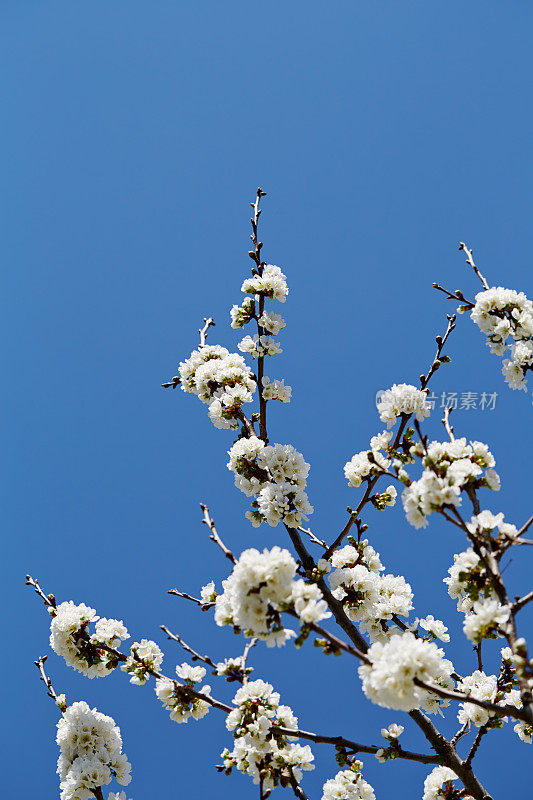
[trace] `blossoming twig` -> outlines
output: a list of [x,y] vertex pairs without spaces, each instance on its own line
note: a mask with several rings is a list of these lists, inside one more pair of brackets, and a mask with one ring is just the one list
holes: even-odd
[[198,605],[204,611],[214,606],[214,602],[204,602],[200,599],[193,596],[187,593],[180,591],[176,589],[171,589],[166,591],[169,594],[181,597],[181,598],[186,599]]
[[[274,734],[285,736],[293,736],[314,742],[328,744],[349,749],[352,754],[363,753],[374,755],[383,748],[381,747],[359,743],[342,736],[329,736],[310,732],[299,729],[288,729],[277,727],[272,729]],[[398,757],[405,760],[415,761],[427,764],[441,764],[442,760],[439,756],[422,754],[408,751],[398,748]]]

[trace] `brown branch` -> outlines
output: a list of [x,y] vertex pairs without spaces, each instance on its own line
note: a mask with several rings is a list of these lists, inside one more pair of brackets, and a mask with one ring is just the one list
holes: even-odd
[[47,690],[47,695],[56,703],[58,696],[53,687],[51,679],[47,676],[44,669],[44,665],[48,657],[49,656],[40,656],[34,663],[40,673],[40,680],[43,681]]
[[327,546],[326,542],[316,537],[310,529],[306,529],[300,526],[296,530],[305,534],[310,538],[311,542],[320,546],[327,550]]
[[446,689],[436,685],[427,683],[417,678],[413,679],[414,684],[445,699],[455,700],[464,703],[469,703],[478,706],[499,716],[510,716],[518,720],[529,722],[530,718],[527,713],[513,706],[507,705],[498,705],[491,702],[478,699],[470,695],[455,691]]
[[36,594],[40,596],[46,606],[55,608],[57,605],[54,595],[50,594],[46,595],[40,586],[38,580],[33,578],[30,574],[26,574],[25,585],[32,587]]
[[177,634],[172,633],[165,625],[160,625],[161,630],[167,635],[168,639],[176,642],[187,652],[192,656],[191,661],[201,661],[211,667],[216,668],[216,663],[207,655],[202,655],[197,652],[189,645]]
[[482,738],[488,731],[488,726],[483,724],[479,729],[471,748],[465,761],[465,766],[470,766],[474,757],[481,743]]
[[[376,746],[366,745],[353,741],[341,736],[330,736],[318,734],[298,729],[295,730],[283,728],[277,726],[272,728],[273,735],[292,736],[308,740],[317,743],[331,744],[335,746],[344,747],[351,750],[354,755],[359,752],[374,755],[380,750],[385,748]],[[443,764],[442,760],[437,756],[411,752],[398,748],[398,757],[406,760],[415,761],[426,764]]]
[[215,606],[215,602],[209,602],[205,603],[200,599],[193,596],[187,593],[180,591],[176,589],[169,589],[166,593],[186,599],[198,605],[204,611]]
[[462,725],[462,726],[454,735],[450,741],[450,744],[455,747],[458,742],[464,735],[468,731],[469,727],[469,720]]
[[308,796],[303,790],[298,783],[295,777],[292,769],[290,769],[290,775],[289,779],[291,787],[295,796],[301,800],[309,800]]
[[486,280],[477,267],[473,260],[473,250],[468,248],[464,242],[459,242],[459,250],[461,250],[466,254],[466,263],[470,265],[477,276],[480,280],[485,290],[489,290],[489,286]]
[[511,609],[511,613],[514,615],[519,611],[526,605],[533,600],[533,591],[532,591],[517,600],[512,604]]
[[204,503],[200,503],[200,506],[203,512],[203,516],[202,523],[207,525],[211,532],[209,538],[218,545],[226,557],[235,565],[237,561],[231,550],[225,546],[218,533],[215,526],[214,521],[210,515],[208,507]]
[[[260,201],[267,194],[258,186],[255,202],[250,204],[253,209],[253,217],[251,218],[252,232],[250,236],[254,249],[249,251],[250,257],[255,261],[257,274],[261,275],[265,264],[261,257],[262,242],[258,240],[258,228],[259,218],[262,212],[259,207]],[[263,390],[262,381],[264,374],[264,355],[259,355],[258,360],[257,373],[257,383],[259,398],[259,437],[268,445],[267,424],[267,402],[263,396]],[[259,296],[257,316],[257,327],[259,337],[265,334],[264,328],[258,322],[264,311],[265,297],[262,293]]]

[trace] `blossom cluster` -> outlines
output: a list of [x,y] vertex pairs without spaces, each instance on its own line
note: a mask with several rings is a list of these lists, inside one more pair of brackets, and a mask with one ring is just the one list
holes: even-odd
[[396,422],[399,416],[404,415],[408,416],[414,414],[416,419],[421,423],[430,413],[430,409],[427,400],[427,391],[418,389],[411,385],[403,383],[404,384],[395,384],[389,389],[384,392],[379,399],[377,406],[381,421],[386,423],[388,428],[391,428]]
[[196,690],[195,684],[201,682],[206,673],[205,668],[199,666],[193,667],[186,663],[176,666],[176,674],[184,683],[164,677],[157,679],[155,689],[156,695],[163,705],[170,713],[170,719],[178,723],[186,723],[190,717],[196,720],[203,718],[209,711],[210,705],[207,701],[194,695],[191,689],[205,696],[210,696],[211,690],[210,685],[205,685],[200,689]]
[[215,619],[218,626],[231,625],[251,637],[255,636],[265,641],[267,646],[282,645],[290,638],[295,636],[293,631],[285,628],[281,620],[281,611],[294,611],[303,624],[317,622],[330,616],[319,588],[314,584],[308,584],[302,579],[295,580],[297,565],[290,553],[275,546],[270,551],[266,549],[261,553],[255,549],[244,550],[231,574],[223,583],[224,592],[216,598]]
[[278,266],[267,264],[262,269],[261,276],[257,273],[250,278],[245,279],[240,290],[246,294],[259,295],[263,295],[268,298],[277,300],[284,303],[289,292],[285,276]]
[[450,677],[454,670],[451,662],[444,658],[444,651],[433,643],[416,637],[410,630],[393,637],[385,643],[375,642],[366,653],[371,664],[363,664],[358,668],[364,694],[376,704],[389,708],[407,711],[419,708],[429,713],[437,713],[442,705],[448,705],[449,701],[418,686],[415,680],[433,684],[449,689],[453,687],[453,681]]
[[339,771],[335,777],[327,781],[323,787],[323,791],[322,800],[375,800],[375,794],[372,787],[362,776],[361,770],[363,765],[361,761],[354,760],[349,770]]
[[501,356],[510,355],[503,360],[502,372],[506,381],[511,388],[527,391],[527,372],[533,370],[533,302],[528,299],[524,293],[500,287],[494,287],[476,294],[475,305],[471,312],[471,318],[486,336],[491,352]]
[[252,401],[256,383],[250,370],[242,356],[229,352],[226,348],[219,345],[205,345],[192,352],[191,356],[179,365],[182,389],[187,392],[196,394],[202,402],[209,406],[208,415],[216,428],[235,428],[239,426],[238,418],[242,405]]
[[57,770],[60,778],[61,800],[86,800],[94,795],[94,789],[110,783],[114,776],[120,785],[128,785],[131,779],[130,774],[131,766],[122,750],[122,741],[119,729],[112,718],[90,708],[84,701],[72,703],[65,711],[57,726],[57,742],[60,748]]
[[361,631],[368,634],[372,641],[388,639],[386,622],[394,616],[408,616],[411,609],[413,596],[410,586],[402,576],[395,576],[391,574],[380,575],[384,568],[381,563],[379,555],[366,539],[356,543],[347,545],[334,552],[331,559],[333,570],[329,576],[329,581],[334,597],[342,602],[347,616],[353,621],[359,623]]
[[151,640],[142,639],[140,642],[135,642],[130,648],[130,654],[125,662],[120,669],[130,675],[130,683],[137,685],[143,685],[147,680],[149,676],[149,670],[158,671],[163,661],[163,654],[158,645]]
[[[95,610],[83,604],[76,605],[73,601],[67,601],[49,609],[52,616],[51,624],[50,645],[56,654],[64,658],[66,664],[89,678],[106,677],[117,665],[115,657],[101,646],[116,647],[121,641],[129,638],[129,634],[122,621],[98,617]],[[90,623],[94,624],[94,632],[90,634],[88,628]]]
[[382,451],[386,452],[390,444],[392,437],[392,432],[385,431],[377,436],[372,437],[370,444],[370,448],[355,454],[344,466],[344,473],[349,486],[357,488],[366,478],[371,477],[387,470],[391,463],[391,459],[386,455],[384,455]]
[[298,527],[313,511],[305,491],[306,481],[309,471],[309,464],[304,461],[303,456],[290,445],[275,444],[267,445],[256,436],[239,439],[228,452],[230,458],[227,465],[229,470],[235,473],[235,485],[249,497],[253,495],[252,509],[245,514],[256,528],[264,521],[275,527],[281,520],[290,527]]
[[[450,794],[449,788],[453,786],[453,781],[457,780],[457,776],[450,768],[443,766],[436,766],[424,781],[424,789],[423,800],[440,800],[447,797],[457,796],[454,794]],[[474,800],[468,795],[462,795],[463,800]]]
[[449,442],[432,442],[426,446],[420,443],[411,446],[410,450],[411,456],[421,458],[424,470],[420,479],[409,483],[402,493],[402,500],[407,519],[416,528],[426,527],[428,523],[428,515],[447,506],[459,507],[461,503],[461,492],[485,486],[496,492],[500,487],[500,478],[494,469],[495,459],[485,444],[475,441],[467,443],[466,438],[460,438]]
[[226,775],[235,767],[243,773],[251,776],[255,784],[262,783],[263,789],[267,790],[288,785],[292,775],[299,784],[303,771],[312,770],[314,757],[309,745],[303,746],[295,743],[295,738],[289,735],[278,733],[276,729],[298,730],[298,721],[289,706],[279,705],[280,696],[270,684],[260,679],[242,685],[232,701],[236,707],[227,717],[226,727],[235,734],[233,750],[225,749],[222,754]]

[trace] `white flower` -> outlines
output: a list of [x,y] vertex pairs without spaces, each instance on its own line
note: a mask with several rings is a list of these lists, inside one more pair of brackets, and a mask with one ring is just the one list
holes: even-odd
[[468,614],[465,618],[463,626],[463,630],[468,639],[475,643],[479,642],[488,635],[499,632],[495,629],[506,622],[510,615],[510,607],[500,605],[499,601],[495,599],[484,599],[474,603],[472,613]]
[[131,645],[130,650],[130,655],[121,667],[121,670],[131,675],[130,682],[135,685],[142,685],[148,680],[149,676],[147,669],[158,671],[163,661],[163,654],[157,644],[151,640],[144,639]]
[[214,580],[209,582],[209,583],[202,587],[200,597],[203,603],[207,603],[214,602],[216,598],[217,594],[215,588]]
[[262,780],[264,789],[273,789],[281,777],[287,778],[292,773],[298,782],[302,779],[302,771],[313,769],[313,755],[309,746],[304,747],[294,743],[294,736],[270,736],[273,725],[296,730],[299,722],[289,707],[279,705],[280,695],[273,691],[272,685],[258,679],[242,686],[235,695],[233,702],[237,707],[227,716],[226,723],[227,730],[234,731],[234,751],[224,750],[222,757],[227,768],[235,767],[244,773],[250,775],[256,784]]
[[114,773],[118,784],[129,785],[131,766],[126,757],[122,752],[122,741],[119,729],[112,718],[92,709],[84,702],[76,702],[66,709],[57,726],[57,742],[60,748],[58,771],[60,779],[61,800],[86,800],[93,795],[93,789],[110,783]]
[[449,767],[437,766],[432,771],[427,777],[424,782],[424,789],[423,800],[438,800],[447,796],[443,790],[443,786],[448,783],[457,780],[457,776]]
[[386,740],[392,741],[399,738],[399,737],[404,731],[404,727],[395,723],[391,723],[387,728],[381,728],[381,734]]
[[285,385],[283,380],[271,380],[268,376],[264,376],[262,380],[262,395],[264,400],[269,400],[276,399],[282,402],[286,403],[290,402],[292,391],[291,387]]
[[363,779],[361,772],[362,766],[362,762],[356,761],[351,769],[338,772],[335,778],[328,780],[323,787],[323,791],[322,800],[375,800],[375,794],[373,789],[367,781]]
[[256,386],[251,371],[242,357],[218,345],[205,345],[198,350],[195,350],[185,362],[180,363],[179,372],[183,391],[195,393],[203,403],[209,405],[209,416],[216,428],[236,428],[239,424],[236,416],[243,403],[251,402]]
[[[488,675],[477,669],[473,674],[462,679],[458,687],[459,690],[479,700],[494,702],[497,691],[497,679],[495,675]],[[485,725],[493,714],[481,707],[470,703],[462,703],[458,715],[459,724],[471,723],[478,727]]]
[[270,550],[265,549],[262,553],[254,549],[248,549],[242,553],[229,578],[223,581],[224,592],[216,598],[215,619],[218,626],[230,625],[240,628],[249,636],[256,636],[266,641],[268,646],[282,645],[295,634],[292,630],[283,628],[279,614],[280,610],[293,608],[304,623],[316,622],[331,616],[316,584],[307,584],[302,580],[294,580],[296,573],[296,563],[288,551],[275,547]]
[[522,741],[526,743],[532,743],[533,735],[533,726],[532,726],[525,722],[519,722],[514,726],[514,730]]
[[276,336],[286,324],[281,315],[264,311],[258,321],[259,325],[265,329],[270,334]]
[[[453,664],[443,657],[445,653],[433,643],[418,639],[410,631],[393,637],[384,644],[377,642],[372,645],[367,654],[371,664],[364,664],[359,667],[359,674],[361,678],[365,695],[376,704],[390,708],[408,711],[418,708],[427,709],[431,714],[438,709],[439,701],[435,702],[435,696],[428,695],[427,691],[417,686],[414,682],[415,678],[427,683],[437,683],[441,685],[451,685],[450,675],[453,671]],[[440,704],[447,705],[447,701],[440,701]]]
[[241,289],[244,293],[253,294],[263,294],[271,299],[277,300],[284,303],[289,290],[288,289],[285,276],[279,267],[272,265],[267,265],[263,268],[262,275],[257,274],[243,282]]
[[[198,720],[204,717],[210,711],[210,704],[205,700],[193,696],[187,693],[186,689],[176,682],[165,677],[156,680],[155,692],[158,698],[162,703],[166,710],[170,711],[170,719],[180,724],[185,723],[191,718]],[[209,685],[205,685],[198,691],[203,695],[210,696],[211,688]]]
[[381,420],[386,423],[388,428],[391,428],[401,414],[415,414],[416,419],[421,423],[430,413],[427,402],[427,393],[407,384],[394,384],[391,388],[385,391],[378,402],[378,410]]
[[[99,619],[95,610],[83,604],[77,605],[72,601],[62,603],[55,608],[51,623],[50,646],[56,653],[62,657],[69,666],[90,678],[107,676],[115,668],[110,663],[110,655],[105,651],[97,650],[97,644],[93,642],[94,646],[91,650],[90,657],[87,651],[86,640],[77,636],[83,631],[87,631],[88,625],[92,622],[98,624]],[[112,641],[118,641],[122,638],[128,638],[128,634],[122,623],[115,620],[102,620],[102,625],[99,629],[101,637],[109,635]]]
[[192,682],[200,682],[204,677],[206,673],[206,669],[200,666],[194,667],[186,663],[182,663],[181,665],[176,666],[176,674],[184,680]]
[[487,342],[492,352],[500,356],[508,353],[510,357],[503,360],[502,373],[509,386],[513,389],[527,390],[526,379],[527,373],[533,364],[533,303],[522,293],[500,287],[493,287],[476,295],[476,302],[471,314],[472,319],[487,337]]
[[425,619],[421,619],[419,622],[420,627],[421,627],[436,638],[444,642],[450,642],[450,635],[447,633],[448,629],[442,621],[434,619],[433,615],[428,615]]

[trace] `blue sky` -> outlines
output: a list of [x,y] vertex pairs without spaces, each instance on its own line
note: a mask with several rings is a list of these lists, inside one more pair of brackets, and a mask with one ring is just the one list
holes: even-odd
[[[234,550],[285,543],[281,530],[253,530],[244,518],[245,503],[225,466],[231,434],[213,429],[196,398],[158,388],[196,344],[198,324],[209,314],[218,321],[209,338],[235,349],[238,335],[228,327],[228,312],[248,271],[249,204],[259,183],[268,192],[261,224],[265,258],[283,267],[290,285],[282,354],[270,370],[293,387],[293,402],[271,413],[271,439],[291,443],[312,463],[309,490],[315,531],[330,541],[345,522],[345,505],[357,503],[358,492],[346,487],[341,466],[381,428],[373,402],[376,391],[402,381],[415,383],[430,361],[449,306],[430,286],[436,280],[471,295],[479,289],[456,245],[467,240],[490,283],[531,292],[532,80],[530,35],[533,13],[530,2],[448,1],[236,2],[4,0],[0,12],[0,84],[5,112],[1,130],[4,364],[5,609],[9,659],[3,658],[5,750],[5,794],[23,800],[57,793],[55,726],[58,715],[39,684],[32,661],[47,650],[47,616],[22,581],[29,571],[59,598],[91,603],[101,615],[123,618],[133,636],[162,639],[157,628],[162,622],[216,658],[240,652],[241,642],[165,592],[173,585],[194,593],[208,580],[225,578],[226,566],[200,524],[199,500],[208,503],[222,534]],[[201,723],[178,727],[170,722],[149,688],[132,688],[121,674],[90,683],[51,657],[47,663],[57,689],[115,716],[135,771],[127,797],[256,797],[249,778],[219,776],[211,766],[231,741],[216,711]],[[503,490],[485,503],[519,525],[530,515],[531,398],[508,389],[480,334],[464,316],[450,343],[451,366],[436,374],[434,391],[498,393],[495,410],[456,412],[456,432],[487,442],[496,456]],[[378,743],[380,727],[402,716],[373,707],[362,698],[352,662],[326,659],[309,646],[298,652],[255,650],[256,676],[274,682],[305,728]],[[413,530],[398,509],[368,515],[370,539],[391,572],[405,574],[414,588],[417,614],[444,618],[458,637],[447,651],[463,674],[475,669],[470,649],[460,632],[460,621],[441,581],[463,541],[436,520],[425,533]],[[509,731],[491,734],[476,760],[480,776],[495,797],[515,796],[529,751]],[[401,781],[404,797],[420,797],[425,768],[396,762],[381,766],[370,757],[366,775],[382,799]],[[303,784],[313,800],[337,769],[328,747],[316,746],[317,769]],[[507,571],[513,595],[529,590],[530,556],[520,550]],[[170,672],[183,655],[168,642],[166,668]],[[415,748],[425,747],[416,729],[405,742]],[[439,412],[427,430],[440,438]],[[215,693],[229,700],[231,687],[219,686]]]

